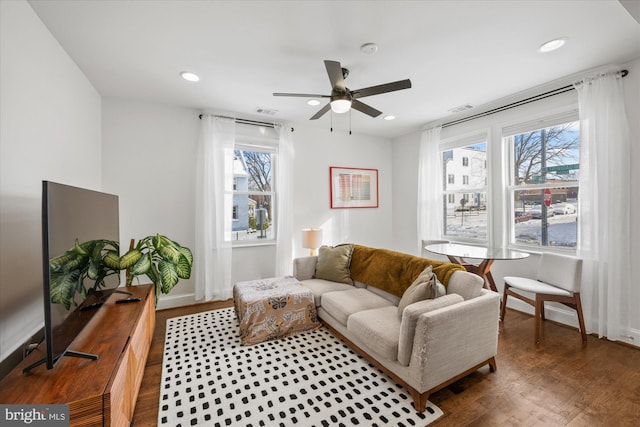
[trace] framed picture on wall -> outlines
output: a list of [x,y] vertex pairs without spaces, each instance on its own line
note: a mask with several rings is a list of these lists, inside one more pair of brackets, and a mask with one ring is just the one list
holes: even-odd
[[378,169],[335,167],[330,167],[330,204],[332,209],[353,208],[376,208],[379,206],[378,197]]

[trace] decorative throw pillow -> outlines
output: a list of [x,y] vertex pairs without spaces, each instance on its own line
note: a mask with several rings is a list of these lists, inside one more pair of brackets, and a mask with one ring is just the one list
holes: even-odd
[[354,244],[344,244],[333,247],[327,246],[323,246],[319,248],[318,260],[315,273],[315,278],[353,285],[353,281],[351,278],[350,267],[351,259],[354,248]]
[[428,299],[433,299],[445,294],[444,286],[439,283],[435,274],[432,270],[432,266],[429,266],[424,269],[404,293],[398,305],[398,315],[401,317],[405,307],[416,302]]

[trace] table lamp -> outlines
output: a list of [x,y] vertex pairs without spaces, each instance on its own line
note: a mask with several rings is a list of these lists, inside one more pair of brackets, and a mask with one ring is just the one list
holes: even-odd
[[322,229],[318,228],[306,228],[302,230],[302,247],[310,249],[310,256],[314,256],[318,254],[318,249],[322,244]]

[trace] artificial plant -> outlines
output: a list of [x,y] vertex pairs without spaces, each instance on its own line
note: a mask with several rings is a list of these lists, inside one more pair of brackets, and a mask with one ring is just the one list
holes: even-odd
[[[51,259],[49,264],[51,281],[51,302],[64,305],[69,310],[77,292],[84,298],[89,294],[106,287],[105,278],[112,275],[117,275],[117,282],[120,283],[120,270],[127,270],[126,286],[131,285],[134,277],[145,274],[155,285],[156,303],[160,293],[168,294],[180,279],[188,279],[191,273],[193,258],[191,251],[165,236],[158,235],[143,238],[120,258],[118,242],[104,239],[92,240],[81,243],[76,239],[74,246],[58,257]],[[92,283],[90,287],[84,283]]]
[[186,279],[190,278],[193,261],[193,255],[189,249],[164,236],[158,234],[154,236],[148,236],[142,239],[120,258],[120,268],[127,270],[126,286],[131,285],[134,277],[142,275],[146,275],[154,284],[156,289],[156,301],[160,293],[168,294],[180,279]]
[[[77,292],[84,298],[90,293],[106,287],[105,278],[111,275],[118,275],[120,270],[119,244],[115,241],[101,239],[88,241],[81,243],[76,239],[73,247],[68,250],[62,255],[51,259],[49,264],[50,272],[50,284],[51,302],[64,305],[67,310],[69,310]],[[85,286],[86,277],[93,282],[93,286]]]

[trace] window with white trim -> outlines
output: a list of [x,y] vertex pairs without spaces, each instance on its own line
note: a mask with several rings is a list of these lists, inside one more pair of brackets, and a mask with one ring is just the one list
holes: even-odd
[[441,148],[441,155],[443,174],[448,177],[447,181],[444,185],[443,209],[444,213],[443,236],[450,238],[477,241],[487,241],[487,213],[486,209],[487,197],[487,144],[486,135],[483,134],[469,138],[464,138],[448,142]]
[[579,190],[579,157],[580,141],[579,124],[577,112],[571,112],[530,123],[526,123],[503,129],[503,141],[508,145],[510,180],[508,187],[509,211],[507,218],[512,219],[508,238],[511,244],[539,247],[549,247],[575,249],[577,245],[577,201]]
[[234,181],[233,200],[233,212],[232,239],[235,244],[264,242],[276,240],[275,225],[275,185],[274,180],[275,174],[277,147],[275,139],[273,144],[258,143],[248,140],[236,141],[234,153],[233,170]]

